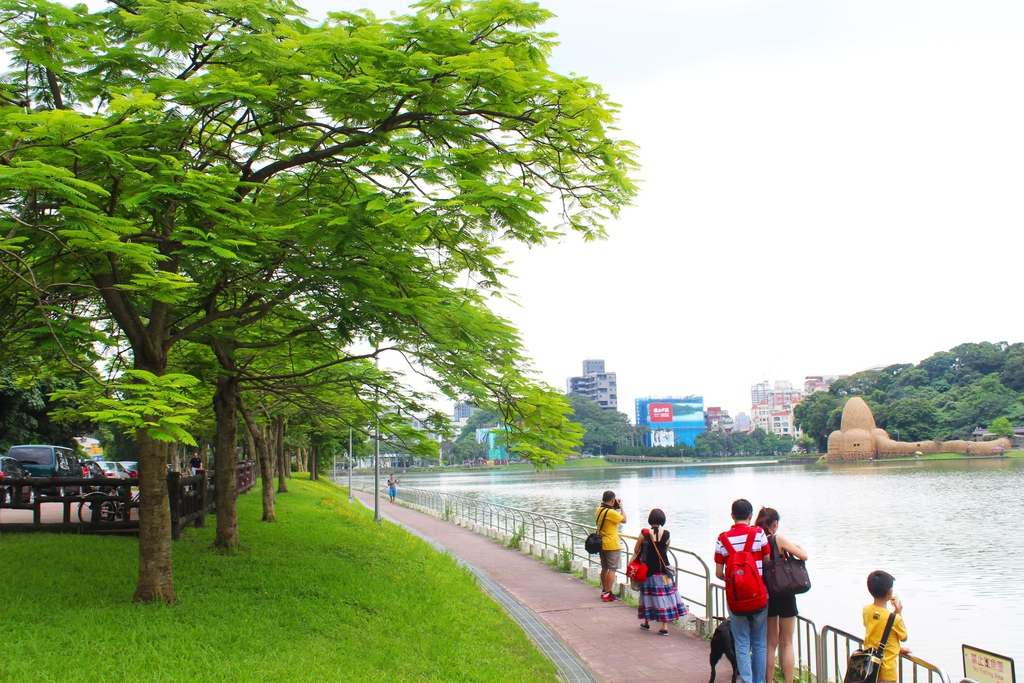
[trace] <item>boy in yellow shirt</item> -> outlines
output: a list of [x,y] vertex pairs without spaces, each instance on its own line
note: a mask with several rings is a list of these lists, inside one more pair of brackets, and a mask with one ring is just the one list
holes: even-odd
[[[901,647],[900,643],[906,640],[908,635],[902,616],[902,603],[893,593],[894,577],[885,571],[877,570],[868,575],[867,586],[874,602],[864,606],[862,612],[865,629],[864,648],[878,648],[891,612],[895,614],[894,623],[887,641],[878,678],[879,682],[894,683],[898,680],[897,655],[910,653],[910,649]],[[888,607],[891,603],[892,609]]]

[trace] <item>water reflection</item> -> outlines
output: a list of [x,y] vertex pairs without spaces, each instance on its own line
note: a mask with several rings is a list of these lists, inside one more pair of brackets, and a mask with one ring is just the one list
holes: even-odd
[[1016,635],[1024,617],[1024,583],[1020,579],[1020,567],[1024,565],[1024,504],[1021,497],[1024,462],[996,460],[852,464],[832,467],[765,465],[726,467],[673,466],[580,468],[546,472],[520,471],[481,471],[409,474],[402,479],[405,486],[436,489],[591,524],[603,490],[612,488],[622,500],[628,519],[623,531],[636,534],[653,506],[665,510],[675,545],[695,551],[711,563],[716,535],[728,527],[731,500],[746,496],[756,508],[766,504],[781,512],[780,531],[808,549],[813,591],[799,598],[800,611],[820,627],[826,624],[860,634],[859,610],[868,600],[864,578],[874,569],[883,568],[896,576],[896,589],[905,603],[905,617],[914,653],[945,668],[954,680],[962,675],[961,643],[967,643],[1022,660],[1024,649]]

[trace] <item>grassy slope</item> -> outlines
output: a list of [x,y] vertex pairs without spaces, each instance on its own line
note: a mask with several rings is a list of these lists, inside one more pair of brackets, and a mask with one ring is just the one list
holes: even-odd
[[418,539],[393,526],[373,524],[372,513],[347,502],[347,494],[329,483],[292,479],[290,493],[278,497],[278,524],[260,523],[260,498],[256,491],[238,498],[243,550],[226,556],[211,550],[214,519],[206,529],[190,530],[173,546],[177,605],[131,605],[138,564],[136,539],[43,534],[0,534],[0,555],[6,579],[1,590],[4,618],[0,620],[0,641],[4,647],[3,680],[193,681],[556,681],[555,668],[497,605],[480,591],[471,575]]

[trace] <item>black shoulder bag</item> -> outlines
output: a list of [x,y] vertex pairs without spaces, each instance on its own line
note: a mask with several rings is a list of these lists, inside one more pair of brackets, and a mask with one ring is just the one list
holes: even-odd
[[584,546],[585,550],[591,554],[595,554],[602,550],[603,544],[603,538],[600,532],[604,520],[599,513],[603,512],[605,519],[610,508],[607,507],[598,513],[596,524],[596,531],[588,535],[585,541]]

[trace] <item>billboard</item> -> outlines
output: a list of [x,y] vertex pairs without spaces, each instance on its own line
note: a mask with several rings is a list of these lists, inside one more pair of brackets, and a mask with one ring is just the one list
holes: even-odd
[[636,399],[636,425],[649,427],[650,431],[646,440],[647,445],[657,447],[670,447],[684,445],[693,446],[696,435],[706,430],[703,396],[692,395],[680,398],[673,397]]
[[647,403],[648,420],[649,424],[668,425],[689,428],[704,425],[704,413],[702,400],[698,397],[689,397],[686,399]]

